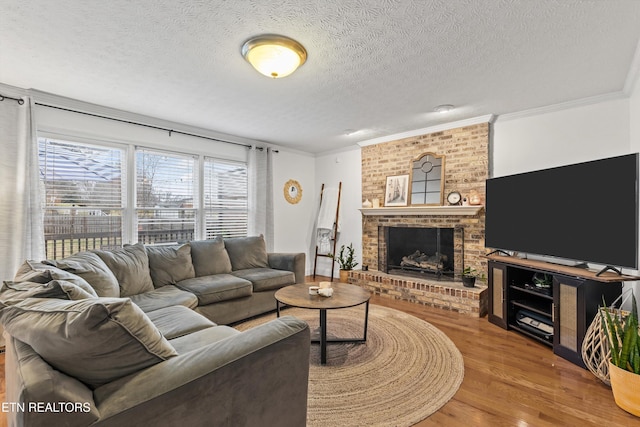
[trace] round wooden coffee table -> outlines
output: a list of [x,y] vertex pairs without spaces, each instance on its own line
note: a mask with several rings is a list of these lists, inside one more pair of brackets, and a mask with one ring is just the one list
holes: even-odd
[[[312,340],[312,343],[320,343],[321,351],[321,364],[326,364],[326,349],[327,343],[354,342],[366,342],[367,333],[369,302],[372,293],[354,285],[341,283],[332,283],[333,293],[332,297],[324,297],[320,295],[309,295],[309,286],[318,285],[317,283],[304,283],[285,287],[280,289],[275,293],[277,313],[278,318],[280,315],[280,305],[283,304],[290,306],[308,309],[318,309],[320,313],[320,340]],[[362,338],[340,338],[327,340],[327,310],[345,308],[356,306],[361,304],[365,304],[364,333]]]

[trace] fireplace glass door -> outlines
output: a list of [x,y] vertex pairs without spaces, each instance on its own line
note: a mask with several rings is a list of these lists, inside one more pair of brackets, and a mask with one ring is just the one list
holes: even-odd
[[454,228],[427,228],[405,227],[385,227],[385,237],[387,253],[386,272],[392,274],[445,276],[454,277]]

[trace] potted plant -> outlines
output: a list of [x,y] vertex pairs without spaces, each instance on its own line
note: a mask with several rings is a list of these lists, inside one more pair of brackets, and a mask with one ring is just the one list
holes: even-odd
[[359,263],[355,261],[355,257],[354,255],[355,251],[352,244],[350,244],[347,246],[343,245],[341,246],[337,256],[335,256],[332,254],[327,254],[339,265],[340,271],[340,282],[347,283],[348,281],[348,271],[354,269]]
[[[544,273],[535,273],[532,279],[533,285],[530,289],[547,295],[551,295],[551,290],[553,283],[553,278],[550,274]],[[528,285],[525,284],[525,288],[528,288]]]
[[474,287],[475,285],[476,279],[484,280],[484,274],[479,272],[471,267],[464,267],[462,274],[462,281],[464,287]]
[[624,410],[636,416],[640,416],[640,336],[638,328],[638,320],[636,299],[632,291],[632,307],[631,312],[605,307],[600,307],[601,319],[611,354],[609,365],[610,382],[616,404]]

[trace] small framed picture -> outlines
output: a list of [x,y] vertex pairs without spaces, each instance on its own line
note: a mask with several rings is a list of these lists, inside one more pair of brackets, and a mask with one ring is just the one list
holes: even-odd
[[408,197],[409,175],[405,173],[405,175],[388,176],[386,179],[385,206],[408,206]]

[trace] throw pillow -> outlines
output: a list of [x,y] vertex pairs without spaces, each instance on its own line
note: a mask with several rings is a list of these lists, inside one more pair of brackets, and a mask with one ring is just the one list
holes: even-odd
[[54,280],[62,280],[74,284],[90,294],[96,293],[88,282],[81,277],[75,274],[41,262],[31,261],[28,260],[23,263],[16,274],[13,281],[17,283],[30,282],[40,284],[46,284]]
[[24,282],[47,283],[52,280],[51,275],[47,268],[48,266],[33,260],[25,260],[19,268],[14,276],[13,282]]
[[53,280],[46,284],[42,284],[31,282],[19,282],[5,281],[0,291],[0,302],[6,305],[11,305],[32,297],[43,298],[55,298],[69,300],[78,300],[90,298],[97,298],[97,294],[89,287],[90,292],[70,282],[62,280]]
[[98,296],[103,297],[119,297],[120,293],[118,281],[114,274],[105,263],[97,254],[90,252],[80,252],[60,260],[48,260],[43,262],[45,263],[75,274],[86,280],[93,288]]
[[178,247],[174,246],[147,246],[146,248],[149,261],[150,274],[154,285],[157,288],[170,284],[174,285],[179,281],[195,277],[194,267],[192,262],[191,253],[191,247],[187,244]]
[[262,235],[258,236],[253,236],[237,238],[231,238],[223,240],[227,251],[234,271],[252,268],[269,268],[267,251],[266,250],[266,244]]
[[212,239],[190,242],[191,250],[191,255],[196,277],[199,277],[218,274],[232,273],[232,266],[222,238],[217,237]]
[[154,290],[154,288],[149,269],[149,260],[144,245],[138,243],[134,245],[125,245],[121,248],[107,251],[99,250],[94,251],[105,263],[113,273],[117,279],[120,289],[120,296],[124,297]]
[[15,305],[8,306],[0,311],[0,319],[6,331],[17,339],[29,345],[46,361],[54,368],[83,382],[93,389],[177,355],[176,351],[161,334],[145,314],[127,298],[97,298],[78,301],[68,301],[53,299],[30,298]]

